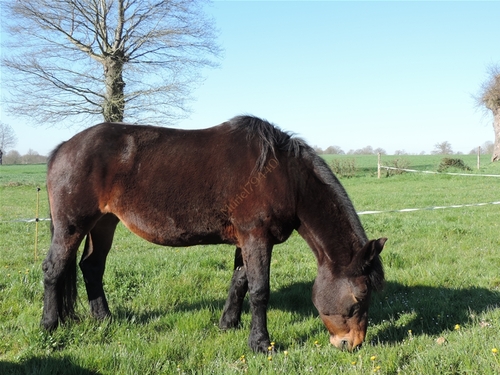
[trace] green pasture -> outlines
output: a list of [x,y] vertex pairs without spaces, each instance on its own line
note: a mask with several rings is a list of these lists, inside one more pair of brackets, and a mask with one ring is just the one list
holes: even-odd
[[[89,318],[83,282],[79,280],[79,322],[69,323],[50,334],[39,328],[43,293],[41,263],[48,250],[50,238],[48,221],[38,222],[37,255],[35,259],[35,223],[18,220],[35,218],[37,206],[37,187],[40,187],[40,218],[48,217],[47,196],[44,183],[46,166],[0,166],[0,374],[376,374],[500,374],[500,204],[433,209],[433,207],[500,202],[500,178],[408,173],[377,179],[377,156],[343,156],[324,158],[354,158],[358,169],[354,177],[341,179],[358,211],[393,211],[360,216],[369,238],[389,237],[382,255],[387,281],[384,291],[373,296],[367,338],[362,348],[353,353],[339,351],[329,344],[328,335],[311,301],[311,289],[316,273],[315,258],[303,240],[296,233],[285,243],[275,247],[271,272],[271,299],[268,313],[269,329],[275,348],[267,355],[254,354],[247,346],[250,318],[246,302],[241,329],[222,332],[217,327],[231,277],[234,249],[227,245],[186,248],[170,248],[155,246],[133,235],[120,225],[107,264],[105,287],[113,316],[111,321],[97,322]],[[383,163],[404,157],[412,170],[437,170],[441,156],[382,156]],[[491,164],[487,156],[482,156],[480,169],[476,170],[476,156],[460,156],[475,174],[500,174],[500,164]],[[410,212],[395,212],[407,208],[421,208]]]

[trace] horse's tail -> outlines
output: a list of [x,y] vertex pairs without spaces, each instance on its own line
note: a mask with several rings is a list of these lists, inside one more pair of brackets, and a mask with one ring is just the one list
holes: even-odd
[[75,319],[76,317],[75,308],[77,296],[77,278],[76,271],[77,267],[76,256],[75,254],[74,259],[70,259],[66,265],[63,272],[58,280],[56,287],[58,299],[57,303],[58,305],[58,313],[60,320],[63,322],[68,319]]
[[[77,270],[76,253],[69,259],[68,259],[56,283],[55,289],[56,288],[58,315],[60,320],[63,321],[70,319],[76,318],[75,308],[77,297],[77,276],[76,274]],[[64,142],[63,142],[54,149],[50,155],[48,162],[48,167],[49,171],[52,163],[56,156],[57,152]],[[50,221],[51,243],[54,236],[54,226],[50,206],[50,199],[49,202],[49,215]],[[49,254],[49,256],[55,257],[60,256],[59,254]]]
[[[76,317],[75,308],[77,296],[76,253],[73,259],[69,259],[65,266],[63,271],[59,277],[56,286],[57,303],[59,319],[63,322],[67,319],[72,319]],[[50,221],[51,240],[54,235],[54,227],[51,215],[49,213]]]

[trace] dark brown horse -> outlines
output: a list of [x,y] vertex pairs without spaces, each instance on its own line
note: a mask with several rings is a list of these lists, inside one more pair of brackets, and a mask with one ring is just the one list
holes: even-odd
[[104,123],[83,131],[55,149],[48,164],[47,184],[52,220],[52,240],[49,252],[43,264],[45,293],[42,325],[47,329],[55,329],[59,322],[73,316],[76,296],[76,258],[79,245],[86,239],[80,266],[85,282],[92,315],[100,319],[110,316],[102,282],[106,258],[111,247],[115,228],[119,221],[136,234],[153,243],[169,246],[182,246],[223,243],[236,245],[234,271],[227,300],[220,321],[220,327],[225,329],[239,326],[244,296],[249,292],[252,318],[249,345],[255,351],[266,352],[270,343],[266,313],[270,292],[269,284],[270,262],[273,245],[284,242],[295,229],[306,240],[317,258],[318,270],[312,293],[313,302],[330,334],[330,342],[337,347],[353,350],[363,342],[367,327],[367,314],[371,291],[382,286],[384,278],[380,255],[386,239],[368,241],[354,208],[342,186],[322,159],[304,142],[257,118],[251,117],[237,117],[227,122],[208,129],[191,131],[114,123]]

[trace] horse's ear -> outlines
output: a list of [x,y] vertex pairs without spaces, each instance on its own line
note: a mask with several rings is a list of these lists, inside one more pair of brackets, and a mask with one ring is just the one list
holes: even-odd
[[387,238],[380,238],[378,239],[369,241],[368,245],[370,245],[370,246],[369,255],[367,260],[370,261],[381,253],[385,244],[387,240]]
[[363,267],[370,262],[377,256],[381,253],[386,242],[388,238],[380,238],[376,240],[371,240],[364,245],[363,249],[352,259],[351,265],[356,268],[360,266]]

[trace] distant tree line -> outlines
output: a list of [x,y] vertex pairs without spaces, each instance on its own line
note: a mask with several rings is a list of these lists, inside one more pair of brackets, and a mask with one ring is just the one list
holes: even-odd
[[3,164],[39,164],[47,162],[47,156],[40,155],[39,153],[31,149],[30,148],[25,155],[21,155],[18,151],[12,150],[3,155]]
[[367,146],[361,149],[354,150],[350,150],[346,153],[338,146],[330,146],[324,150],[317,146],[314,146],[315,151],[319,154],[324,154],[347,155],[375,155],[379,153],[383,155],[387,154],[385,150],[381,148],[377,148],[375,149],[371,146]]
[[[3,164],[35,164],[46,163],[48,158],[31,149],[24,155],[21,155],[17,150],[13,150],[3,153]],[[382,155],[387,155],[387,153],[384,149],[378,148],[374,149],[370,146],[355,150],[350,150],[346,153],[338,146],[330,146],[324,150],[320,147],[314,146],[315,151],[319,154],[350,155],[376,155],[379,153]],[[445,141],[446,142],[437,143],[431,153],[433,155],[459,155],[463,153],[459,152],[454,152],[450,143]],[[480,153],[490,155],[493,153],[494,147],[494,143],[490,141],[486,141],[480,148]],[[396,150],[394,155],[410,155],[403,150]],[[477,154],[478,149],[477,147],[471,150],[468,154]],[[420,155],[424,155],[425,153],[421,151]]]
[[[380,153],[382,155],[387,155],[387,152],[381,148],[374,148],[371,146],[367,146],[363,148],[354,150],[349,150],[348,152],[344,152],[340,146],[330,146],[323,150],[322,147],[314,146],[315,151],[319,154],[342,155],[376,155]],[[430,154],[435,155],[451,155],[455,154],[459,155],[464,153],[460,152],[454,152],[450,143],[446,141],[442,142],[436,143]],[[486,141],[480,148],[481,154],[486,154],[491,155],[494,150],[494,143],[490,141]],[[410,155],[404,150],[396,150],[393,155]],[[468,154],[477,154],[479,148],[475,147]],[[418,155],[426,155],[423,151]]]

